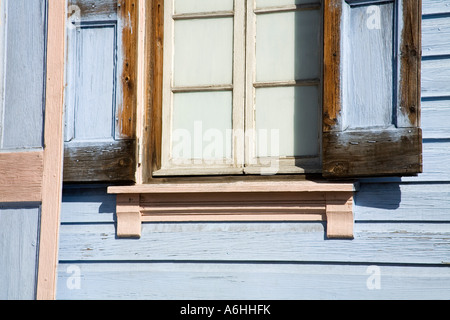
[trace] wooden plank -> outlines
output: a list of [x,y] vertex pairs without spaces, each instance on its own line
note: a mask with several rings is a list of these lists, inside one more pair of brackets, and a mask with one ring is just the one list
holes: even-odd
[[417,127],[420,123],[421,76],[422,44],[421,34],[422,12],[422,0],[417,0],[413,1],[407,0],[403,0],[402,9],[403,7],[401,26],[402,24],[399,53],[399,78],[397,104],[398,108],[393,108],[397,111],[397,126],[402,127]]
[[77,145],[73,144],[69,147],[66,146],[64,152],[64,182],[86,182],[93,181],[97,182],[102,181],[133,181],[135,178],[135,170],[136,160],[133,156],[135,153],[136,144],[135,140],[121,140],[119,141],[109,141],[108,143],[98,142],[87,142]]
[[[58,299],[69,300],[109,299],[113,300],[130,299],[171,300],[259,300],[269,300],[328,299],[332,300],[341,299],[355,300],[366,299],[425,299],[447,300],[450,296],[450,273],[448,268],[413,266],[384,266],[312,264],[311,265],[262,263],[258,264],[194,263],[114,263],[106,265],[99,263],[78,263],[74,264],[69,262],[59,265]],[[167,310],[167,315],[173,314],[175,318],[180,310]],[[275,317],[277,311],[269,309]]]
[[434,99],[430,100],[426,99],[427,100],[422,101],[422,115],[421,122],[422,120],[423,138],[426,139],[450,139],[450,126],[447,124],[450,123],[450,99]]
[[324,133],[323,140],[323,173],[324,177],[336,178],[343,177],[386,176],[393,175],[413,175],[422,171],[422,143],[421,130],[418,128],[402,129],[398,128],[393,130],[368,130],[343,132]]
[[354,232],[354,240],[324,240],[324,224],[320,222],[300,222],[296,223],[143,223],[141,240],[131,242],[117,239],[114,223],[89,225],[61,225],[60,261],[102,261],[106,262],[119,261],[203,261],[244,261],[311,262],[324,261],[328,262],[378,264],[383,263],[434,264],[445,265],[450,262],[450,252],[447,245],[450,240],[448,223],[388,223],[384,222],[372,223],[355,223]]
[[348,129],[378,127],[387,127],[393,124],[393,108],[392,103],[394,96],[394,44],[392,40],[394,33],[394,3],[385,3],[376,6],[379,13],[380,23],[383,27],[377,30],[367,28],[367,18],[368,6],[351,7],[348,11],[344,24],[348,24],[348,40],[344,41],[346,56],[343,63],[342,77],[346,80],[346,87],[343,99],[344,103],[341,115],[343,127]]
[[341,32],[342,2],[339,0],[324,0],[324,60],[323,64],[324,72],[324,89],[323,98],[324,104],[322,120],[323,122],[323,131],[326,132],[336,128],[339,115],[342,107],[341,103]]
[[80,21],[103,20],[109,21],[117,19],[117,0],[70,0],[69,5],[69,9],[72,9],[74,11],[67,13],[76,15],[79,17],[73,17],[76,18],[80,17]]
[[39,224],[40,208],[35,206],[15,205],[6,206],[2,205],[0,209],[0,300],[33,300],[36,296],[36,273],[38,262],[36,253],[39,241]]
[[143,150],[143,156],[142,179],[143,183],[149,182],[152,178],[152,172],[161,168],[162,119],[163,58],[164,28],[164,0],[156,0],[154,1],[146,1],[146,19],[150,22],[146,24],[146,38],[147,38],[145,51],[146,61],[145,69],[147,75],[145,85],[145,93],[147,105],[144,116],[145,121],[144,126],[145,133],[142,140]]
[[[5,92],[1,99],[0,117],[3,121],[3,137],[0,133],[0,149],[21,149],[42,148],[44,116],[44,97],[45,80],[44,76],[45,62],[45,53],[46,25],[45,11],[46,1],[40,1],[19,0],[6,2],[6,17],[2,17],[2,22],[7,21],[6,34],[6,46],[5,59],[1,62],[4,66],[4,71],[1,75],[4,79]],[[29,50],[30,46],[34,49]],[[4,107],[3,114],[1,112]]]
[[356,186],[352,183],[335,183],[304,181],[293,181],[288,184],[284,182],[269,181],[253,182],[238,181],[225,183],[221,182],[213,183],[189,183],[157,184],[152,184],[129,186],[113,186],[108,188],[108,192],[112,194],[129,193],[216,193],[228,193],[251,192],[353,192]]
[[56,271],[58,260],[58,244],[63,174],[63,123],[65,79],[64,75],[65,53],[65,40],[66,5],[65,1],[48,1],[48,27],[47,46],[46,97],[44,143],[45,143],[42,191],[42,201],[41,226],[39,246],[39,263],[37,289],[36,296],[38,300],[44,300],[55,299],[56,293]]
[[116,210],[116,196],[107,194],[107,186],[96,185],[84,187],[65,185],[63,190],[61,214],[61,223],[102,222],[110,222],[114,221],[114,217]]
[[450,13],[450,7],[447,0],[423,0],[423,7],[422,5],[424,15],[437,14],[441,14]]
[[450,16],[442,16],[440,17],[424,18],[422,21],[422,48],[424,57],[440,55],[446,55],[450,54],[450,47],[449,42],[444,40],[450,37]]
[[409,183],[405,184],[393,183],[361,183],[359,191],[355,193],[354,212],[356,224],[359,221],[390,221],[431,222],[435,221],[450,222],[450,185],[445,183],[441,184],[417,184]]
[[360,179],[359,182],[392,182],[396,183],[403,182],[411,183],[436,182],[446,182],[450,181],[450,164],[448,160],[450,152],[450,143],[447,139],[437,140],[432,140],[424,141],[423,146],[423,173],[422,173],[415,177],[404,177],[400,178],[396,177],[391,178],[387,177]]
[[43,151],[37,152],[0,153],[0,202],[40,202],[42,193],[43,164]]
[[117,137],[132,139],[136,138],[136,111],[137,97],[136,93],[137,87],[137,68],[138,20],[138,0],[118,0],[119,32],[121,32],[121,46],[122,60],[118,60],[122,67],[119,68],[120,76],[119,87],[123,98],[119,100],[118,111]]
[[424,59],[422,66],[422,98],[442,97],[446,97],[450,96],[450,58],[439,58],[437,59]]

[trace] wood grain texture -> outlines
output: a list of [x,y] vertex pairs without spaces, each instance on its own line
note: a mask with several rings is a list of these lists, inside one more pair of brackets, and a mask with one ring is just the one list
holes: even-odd
[[[247,263],[197,263],[193,262],[177,263],[114,263],[105,265],[104,263],[76,263],[68,262],[59,265],[58,300],[91,300],[95,297],[107,300],[135,299],[164,300],[259,300],[311,300],[378,300],[405,300],[409,299],[428,300],[449,300],[450,278],[448,268],[415,266],[383,266],[353,265],[326,264],[262,263],[257,264]],[[373,281],[374,272],[379,272],[380,280],[378,290]],[[72,290],[74,279],[80,281],[78,290]],[[173,315],[178,314],[180,310],[174,310]],[[269,309],[274,314],[278,314],[275,310]]]
[[163,62],[164,50],[163,46],[164,40],[164,0],[156,0],[154,1],[146,1],[146,39],[147,37],[145,53],[146,59],[145,72],[147,76],[145,84],[145,99],[147,106],[144,115],[144,133],[142,141],[143,150],[142,177],[143,184],[152,180],[152,172],[161,168],[162,136],[162,99],[163,77]]
[[152,184],[128,186],[112,186],[108,188],[108,192],[112,194],[131,193],[137,194],[144,193],[152,194],[165,193],[240,193],[245,192],[249,193],[254,192],[272,193],[287,192],[303,192],[307,193],[318,192],[352,192],[356,189],[353,183],[331,183],[325,182],[303,181],[287,183],[276,181],[268,181],[252,182],[238,181],[237,182],[193,183]]
[[443,14],[450,13],[450,7],[448,4],[447,0],[423,0],[423,13],[424,15],[437,14]]
[[[374,37],[377,31],[369,37],[360,36],[356,44],[352,42],[355,27],[362,23],[366,24],[365,11],[352,3],[331,0],[325,3],[324,54],[324,122],[322,171],[325,178],[351,178],[369,176],[396,175],[414,175],[422,172],[422,137],[420,128],[421,62],[421,1],[404,1],[398,21],[392,23],[399,28],[399,61],[394,61],[394,55],[388,53],[384,58],[387,65],[398,63],[399,72],[398,97],[393,100],[390,92],[386,93],[384,101],[374,103],[372,99],[380,99],[383,95],[379,92],[376,97],[362,94],[364,90],[348,82],[349,73],[353,77],[360,72],[361,68],[356,71],[350,68],[355,62],[343,57],[357,47],[363,48],[364,55],[352,55],[352,58],[361,60],[362,65],[367,62],[366,55],[377,48],[390,51],[396,46],[389,31],[378,38]],[[381,82],[384,90],[391,91],[389,81],[397,79],[392,68],[390,75],[378,74],[378,70],[366,71],[376,73],[371,77],[377,79],[373,82],[361,81],[367,74],[362,72],[361,79],[353,81],[363,82],[373,90],[378,90]],[[377,3],[384,20],[384,25],[392,20],[391,4]],[[365,96],[360,103],[371,106],[365,111],[354,97]],[[328,97],[327,91],[334,86],[338,88],[331,92],[335,97]],[[333,38],[334,34],[339,32],[341,39]],[[369,32],[362,26],[362,34]],[[378,54],[374,61],[380,64]],[[347,98],[336,103],[342,96]],[[342,56],[337,59],[338,53]]]
[[58,247],[63,174],[63,124],[64,102],[65,74],[64,66],[65,60],[65,42],[66,2],[52,0],[48,2],[48,25],[47,48],[46,96],[44,142],[44,159],[42,191],[41,225],[39,245],[39,266],[36,299],[41,300],[51,300],[56,298],[56,285],[58,257]]
[[323,176],[331,178],[342,177],[385,176],[394,175],[413,175],[422,171],[422,144],[421,129],[412,129],[396,130],[390,131],[386,130],[374,131],[354,131],[342,133],[325,133],[323,138],[324,144]]
[[[2,76],[4,80],[4,93],[1,98],[0,115],[0,126],[4,126],[0,135],[0,148],[5,150],[43,148],[43,142],[45,83],[45,40],[46,34],[45,1],[16,0],[4,2],[5,11],[2,20],[2,30],[5,34],[5,42],[1,42],[5,49],[5,55],[2,62],[4,69]],[[4,21],[8,24],[3,28]],[[33,50],[28,49],[31,45]]]
[[44,162],[44,153],[40,151],[38,152],[2,153],[0,153],[0,202],[40,202],[42,198],[42,185]]
[[16,204],[6,206],[1,204],[0,209],[0,300],[34,300],[36,296],[36,272],[38,264],[37,253],[39,238],[39,231],[40,209],[38,205],[34,204],[28,205],[23,204],[17,205]]
[[397,125],[400,127],[417,127],[420,123],[421,80],[421,70],[422,48],[421,34],[422,14],[422,0],[415,0],[413,1],[403,1],[403,15],[400,45],[400,66],[399,93],[398,102],[400,110],[397,114]]
[[[137,154],[136,139],[137,78],[138,4],[136,0],[71,0],[68,7],[74,11],[68,18],[68,33],[67,68],[68,78],[66,112],[65,172],[64,182],[83,181],[135,181],[136,163]],[[87,166],[77,173],[74,168],[79,169],[81,164]],[[115,154],[118,158],[114,159]]]
[[123,58],[119,63],[122,63],[121,74],[121,86],[122,98],[119,103],[118,113],[118,130],[120,138],[135,138],[136,134],[137,81],[137,58],[138,30],[138,1],[134,0],[118,0],[119,29],[122,37],[121,47]]
[[118,141],[111,141],[107,143],[96,142],[84,143],[79,146],[72,145],[71,147],[65,147],[64,156],[64,182],[115,181],[133,181],[134,177],[136,161],[135,152],[136,144],[134,140],[120,140]]
[[425,17],[422,21],[422,41],[423,57],[430,57],[440,55],[446,55],[450,54],[450,45],[447,40],[450,36],[450,18],[446,14],[441,16],[437,16]]
[[354,240],[325,240],[326,227],[323,222],[290,222],[278,223],[274,222],[198,223],[143,223],[140,241],[117,240],[114,222],[94,225],[86,224],[65,224],[61,226],[60,261],[98,261],[109,262],[118,261],[122,262],[155,261],[246,261],[254,263],[259,261],[296,262],[337,262],[348,265],[353,263],[376,264],[429,264],[446,266],[450,260],[450,256],[447,243],[450,239],[448,224],[436,222],[419,222],[415,223],[386,221],[377,223],[354,223]]
[[336,128],[338,124],[339,113],[341,110],[341,54],[341,28],[342,6],[342,1],[338,0],[324,0],[324,50],[323,73],[323,117],[323,131],[328,132]]

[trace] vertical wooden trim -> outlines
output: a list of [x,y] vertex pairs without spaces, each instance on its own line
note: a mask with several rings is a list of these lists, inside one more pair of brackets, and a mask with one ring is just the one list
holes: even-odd
[[408,119],[406,127],[420,127],[420,121],[421,84],[421,61],[422,57],[421,36],[422,6],[422,0],[404,0],[402,4],[403,12],[403,27],[401,35],[400,54],[400,106],[400,110],[404,117]]
[[143,183],[149,182],[152,178],[152,172],[161,168],[162,116],[163,59],[164,51],[163,47],[164,39],[164,0],[155,0],[153,1],[146,1],[146,45],[145,52],[146,61],[145,72],[146,76],[145,85],[146,107],[144,117],[144,122],[142,146],[143,150],[142,177]]
[[56,0],[48,0],[47,50],[46,97],[44,143],[44,168],[42,190],[42,201],[39,258],[37,292],[36,299],[41,300],[51,300],[56,298],[56,288],[58,244],[62,190],[63,139],[63,108],[64,86],[65,40],[66,1]]
[[323,131],[326,132],[332,131],[338,123],[339,113],[341,109],[341,27],[342,5],[342,0],[324,0],[324,37],[323,88]]
[[146,0],[138,0],[138,33],[137,56],[137,99],[136,122],[136,139],[137,143],[136,152],[137,165],[136,170],[136,184],[143,184],[143,174],[142,170],[143,156],[143,149],[140,144],[142,143],[144,134],[144,118],[146,106],[145,93],[145,67],[146,61],[145,50],[146,28]]
[[137,0],[118,0],[118,10],[119,20],[122,30],[120,30],[122,38],[122,48],[123,55],[121,80],[122,92],[122,107],[119,106],[118,127],[119,133],[121,137],[133,139],[136,137],[136,113],[137,97],[136,93],[137,81],[137,53],[138,29],[138,7]]

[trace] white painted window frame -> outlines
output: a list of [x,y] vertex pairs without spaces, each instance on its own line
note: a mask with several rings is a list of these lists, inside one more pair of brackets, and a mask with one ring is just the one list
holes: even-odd
[[[321,4],[293,5],[287,5],[260,9],[256,9],[256,0],[243,1],[239,0],[234,0],[234,11],[212,12],[189,14],[174,14],[174,0],[165,0],[164,9],[164,54],[163,77],[162,122],[162,167],[158,170],[153,172],[153,176],[202,175],[245,174],[265,174],[270,175],[280,173],[321,173],[321,107],[321,85],[322,79],[305,79],[298,81],[256,83],[255,77],[256,71],[256,15],[261,13],[284,12],[303,10],[322,10]],[[256,158],[255,153],[256,148],[255,125],[255,87],[281,87],[285,86],[315,86],[319,87],[318,116],[319,122],[317,136],[319,143],[319,149],[316,156],[306,157],[278,157]],[[233,142],[232,157],[231,161],[220,161],[212,164],[198,163],[194,160],[188,164],[174,164],[170,156],[172,148],[171,141],[173,106],[173,92],[215,91],[215,90],[231,90],[233,94]],[[234,18],[233,86],[174,87],[173,82],[174,36],[174,20],[181,19],[216,17],[224,17],[229,16]],[[324,32],[320,26],[321,37]],[[322,20],[318,23],[322,27]],[[241,60],[243,63],[234,63]]]

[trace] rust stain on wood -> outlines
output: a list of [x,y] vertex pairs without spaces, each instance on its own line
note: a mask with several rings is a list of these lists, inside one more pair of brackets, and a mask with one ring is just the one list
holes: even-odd
[[137,38],[138,34],[137,30],[138,6],[136,0],[118,0],[118,12],[122,27],[122,46],[123,58],[122,62],[123,66],[121,78],[122,92],[122,99],[121,104],[118,109],[118,131],[122,137],[131,138],[135,138],[136,118],[136,106],[137,102],[136,98],[137,62]]
[[420,78],[421,54],[421,0],[414,0],[412,1],[404,1],[403,16],[404,27],[401,37],[400,57],[401,61],[400,80],[400,104],[401,112],[409,119],[411,126],[418,126],[420,119],[420,96],[421,92],[420,87],[421,83]]
[[341,77],[340,66],[341,55],[340,40],[340,27],[342,11],[342,5],[341,0],[325,0],[324,11],[324,84],[323,129],[324,132],[328,132],[334,129],[338,122],[339,113],[341,109],[340,88]]

